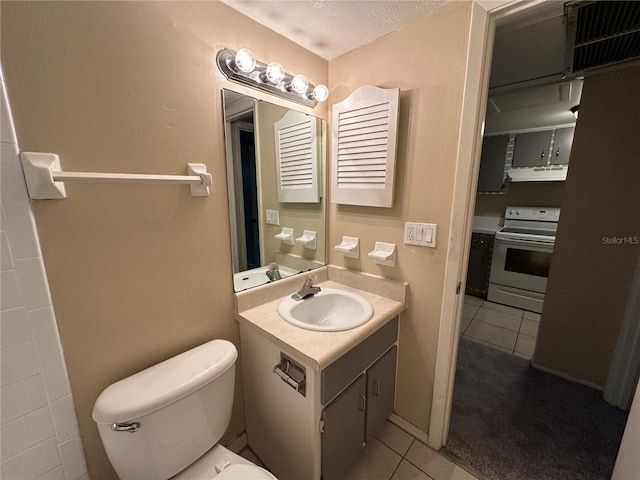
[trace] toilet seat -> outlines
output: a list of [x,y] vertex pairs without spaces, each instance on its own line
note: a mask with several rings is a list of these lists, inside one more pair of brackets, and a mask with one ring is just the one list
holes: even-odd
[[214,480],[275,480],[275,477],[263,469],[254,465],[242,464],[232,464],[214,477]]

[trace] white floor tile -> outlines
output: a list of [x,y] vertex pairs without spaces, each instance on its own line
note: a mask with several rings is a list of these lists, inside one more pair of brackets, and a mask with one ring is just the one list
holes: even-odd
[[467,318],[463,316],[461,319],[460,333],[459,331],[460,336],[462,336],[472,321],[472,319],[471,318]]
[[522,322],[520,329],[520,333],[532,336],[537,336],[539,326],[539,322],[525,318]]
[[507,306],[500,304],[487,301],[483,303],[483,307],[496,311],[513,315],[520,316],[522,319],[523,310],[513,307]]
[[381,430],[375,437],[400,455],[404,456],[409,448],[413,440],[413,436],[403,430],[391,422],[387,420]]
[[458,466],[448,459],[422,443],[418,441],[414,441],[409,450],[405,458],[414,465],[435,480],[476,480],[476,478],[465,470]]
[[483,305],[475,316],[473,321],[479,321],[518,332],[519,331],[522,319],[522,314],[518,315],[498,311],[487,308]]
[[472,337],[504,348],[513,350],[514,349],[517,337],[517,332],[475,320],[473,320],[465,332],[465,336]]
[[430,476],[420,470],[405,459],[403,459],[398,467],[391,480],[432,480]]
[[524,315],[523,318],[526,319],[540,322],[541,315],[539,313],[535,313],[527,311],[524,311]]
[[483,304],[484,300],[481,298],[470,295],[465,294],[464,301],[466,303],[479,306]]
[[402,459],[402,457],[378,440],[374,439],[367,444],[352,467],[346,473],[343,480],[389,480],[395,471]]
[[519,333],[515,347],[515,352],[526,355],[532,356],[534,352],[536,340],[536,337]]
[[472,319],[476,314],[481,307],[480,305],[472,304],[464,302],[462,316],[468,318]]

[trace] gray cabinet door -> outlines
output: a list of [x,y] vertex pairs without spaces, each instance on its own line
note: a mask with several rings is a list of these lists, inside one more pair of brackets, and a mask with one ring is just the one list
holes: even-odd
[[321,439],[321,456],[322,476],[323,480],[339,480],[343,478],[346,471],[358,456],[364,445],[365,414],[366,404],[366,381],[365,374],[363,374],[323,410],[324,430]]
[[395,395],[395,377],[396,369],[397,347],[394,346],[386,353],[371,367],[367,370],[367,399],[366,422],[365,441],[369,442],[380,430],[393,410]]
[[504,182],[505,174],[504,172],[505,168],[506,154],[509,136],[507,135],[498,135],[498,136],[483,137],[482,151],[478,183],[478,192],[500,192]]
[[567,127],[565,128],[555,130],[555,135],[551,159],[551,164],[568,164],[569,161],[575,127]]
[[545,131],[517,134],[516,136],[513,160],[512,165],[515,167],[521,167],[544,166],[548,164],[551,143],[552,131]]

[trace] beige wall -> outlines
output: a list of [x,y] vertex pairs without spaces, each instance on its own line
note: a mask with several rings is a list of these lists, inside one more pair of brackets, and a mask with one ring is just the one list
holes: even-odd
[[553,207],[561,207],[564,191],[565,182],[516,182],[508,185],[506,194],[477,194],[474,215],[486,216],[503,217],[507,206],[511,205],[526,206]]
[[535,364],[604,387],[624,312],[635,267],[640,251],[639,244],[606,244],[602,237],[640,237],[640,174],[638,126],[640,122],[640,66],[587,77],[585,81],[571,157],[571,162],[563,200],[562,211],[534,358]]
[[[396,410],[399,415],[426,432],[429,424],[446,255],[460,124],[471,8],[471,2],[454,2],[431,16],[398,33],[392,34],[329,62],[329,76],[332,104],[341,101],[358,87],[365,84],[401,89],[399,134],[394,207],[389,209],[329,204],[329,263],[409,282],[408,310],[401,316],[397,398]],[[438,224],[437,249],[406,246],[402,242],[405,221],[429,222]],[[395,243],[398,248],[396,267],[380,267],[365,254],[373,249],[375,240]],[[360,237],[360,259],[345,259],[330,247],[339,244],[343,235]]]
[[[276,105],[264,102],[258,102],[256,108],[256,124],[257,160],[260,172],[260,194],[261,222],[260,229],[263,240],[265,257],[262,261],[263,265],[276,261],[275,255],[276,251],[297,256],[309,262],[316,261],[325,264],[325,193],[319,203],[280,203],[278,199],[276,157],[274,127],[275,122],[281,120],[288,110]],[[292,246],[284,244],[274,236],[281,232],[283,227],[294,228],[294,237],[301,237],[304,229],[318,232],[317,250],[307,249],[297,243]],[[279,211],[280,226],[266,224],[266,209]],[[292,268],[296,268],[295,264],[282,263]],[[324,170],[320,169],[318,174],[323,176]]]
[[[68,199],[35,202],[36,219],[91,479],[115,478],[90,415],[97,395],[112,382],[212,338],[227,338],[238,344],[238,329],[233,317],[233,294],[220,87],[224,85],[213,61],[219,48],[249,46],[260,60],[279,59],[287,71],[304,72],[313,83],[327,83],[327,62],[218,2],[2,2],[2,62],[21,149],[59,153],[64,170],[182,174],[188,162],[205,162],[214,179],[209,198],[190,198],[187,186],[74,184],[67,186]],[[225,440],[231,440],[244,430],[241,391],[238,387],[234,415]],[[320,106],[316,115],[326,117],[326,107]]]

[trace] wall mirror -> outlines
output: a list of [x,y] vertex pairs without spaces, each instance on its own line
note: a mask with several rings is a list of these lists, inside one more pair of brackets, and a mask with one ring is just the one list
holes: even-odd
[[303,113],[228,90],[222,90],[224,122],[234,287],[237,292],[325,265],[325,209],[326,121]]

